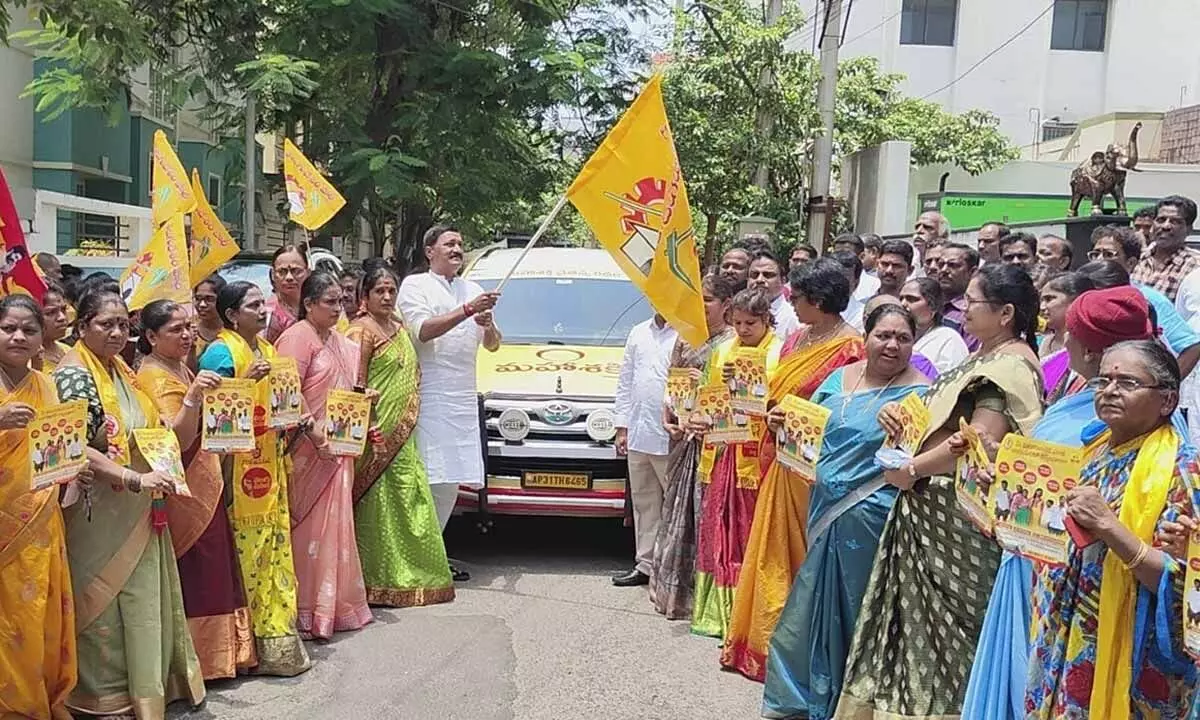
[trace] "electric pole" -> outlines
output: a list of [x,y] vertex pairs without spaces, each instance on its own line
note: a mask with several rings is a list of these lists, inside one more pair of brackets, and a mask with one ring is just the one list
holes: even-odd
[[[760,109],[757,114],[756,125],[757,135],[764,144],[770,141],[774,126],[774,117],[769,111]],[[783,0],[767,0],[765,19],[765,26],[773,26],[780,20],[783,10]],[[769,167],[765,161],[759,164],[755,169],[752,179],[754,186],[767,191],[769,183]],[[775,81],[773,71],[767,66],[761,71],[758,85],[760,96],[769,92],[772,85]]]
[[256,111],[254,95],[247,93],[245,111],[245,161],[243,237],[242,250],[257,250],[254,237],[255,223],[256,157],[256,142],[255,138],[256,124]]
[[833,207],[830,197],[838,58],[842,23],[842,0],[826,0],[827,8],[824,19],[820,47],[821,78],[818,91],[818,106],[823,128],[814,145],[814,162],[809,204],[809,214],[807,230],[808,243],[823,253],[829,220],[829,215]]

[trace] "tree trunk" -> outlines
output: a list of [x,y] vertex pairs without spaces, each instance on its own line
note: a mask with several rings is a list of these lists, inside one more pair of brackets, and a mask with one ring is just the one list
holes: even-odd
[[393,237],[393,265],[402,278],[412,272],[422,270],[425,263],[422,239],[423,234],[435,221],[429,209],[417,202],[405,202],[401,209],[399,222]]
[[706,219],[706,231],[703,256],[702,261],[702,266],[706,271],[712,267],[715,260],[715,255],[717,239],[717,229],[719,217],[716,213],[705,213]]

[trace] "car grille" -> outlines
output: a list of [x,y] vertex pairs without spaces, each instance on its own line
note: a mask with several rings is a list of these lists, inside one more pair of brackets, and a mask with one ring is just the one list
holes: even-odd
[[[527,439],[578,441],[582,443],[593,443],[587,433],[587,419],[591,412],[600,409],[612,409],[612,402],[551,397],[547,398],[498,399],[490,398],[484,400],[484,414],[487,436],[491,439],[501,439],[498,426],[500,413],[511,408],[524,410],[530,417],[530,430]],[[563,421],[563,415],[553,411],[560,410],[561,406],[568,408],[569,420]]]

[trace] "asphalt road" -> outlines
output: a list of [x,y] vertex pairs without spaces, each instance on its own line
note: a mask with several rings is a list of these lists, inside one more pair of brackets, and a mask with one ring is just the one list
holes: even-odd
[[473,574],[471,582],[460,585],[456,602],[428,608],[397,610],[375,609],[376,622],[359,632],[340,634],[328,644],[309,643],[315,666],[307,674],[291,679],[250,678],[211,684],[206,705],[194,713],[174,706],[170,717],[194,720],[374,720],[379,719],[462,720],[725,720],[758,717],[761,686],[719,669],[717,641],[689,635],[686,623],[665,621],[650,605],[644,588],[614,588],[608,576],[630,566],[632,551],[629,533],[618,521],[499,518],[492,534],[480,536],[470,520],[456,518],[449,529],[448,548],[460,566]]

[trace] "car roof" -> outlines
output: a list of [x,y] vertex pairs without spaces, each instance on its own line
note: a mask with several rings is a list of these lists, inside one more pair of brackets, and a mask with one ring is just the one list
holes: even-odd
[[513,278],[545,278],[623,280],[628,281],[627,277],[607,250],[588,248],[543,248],[533,247],[525,258],[521,260],[522,248],[499,248],[483,253],[468,270],[465,276],[475,281],[498,280],[504,278],[517,262]]

